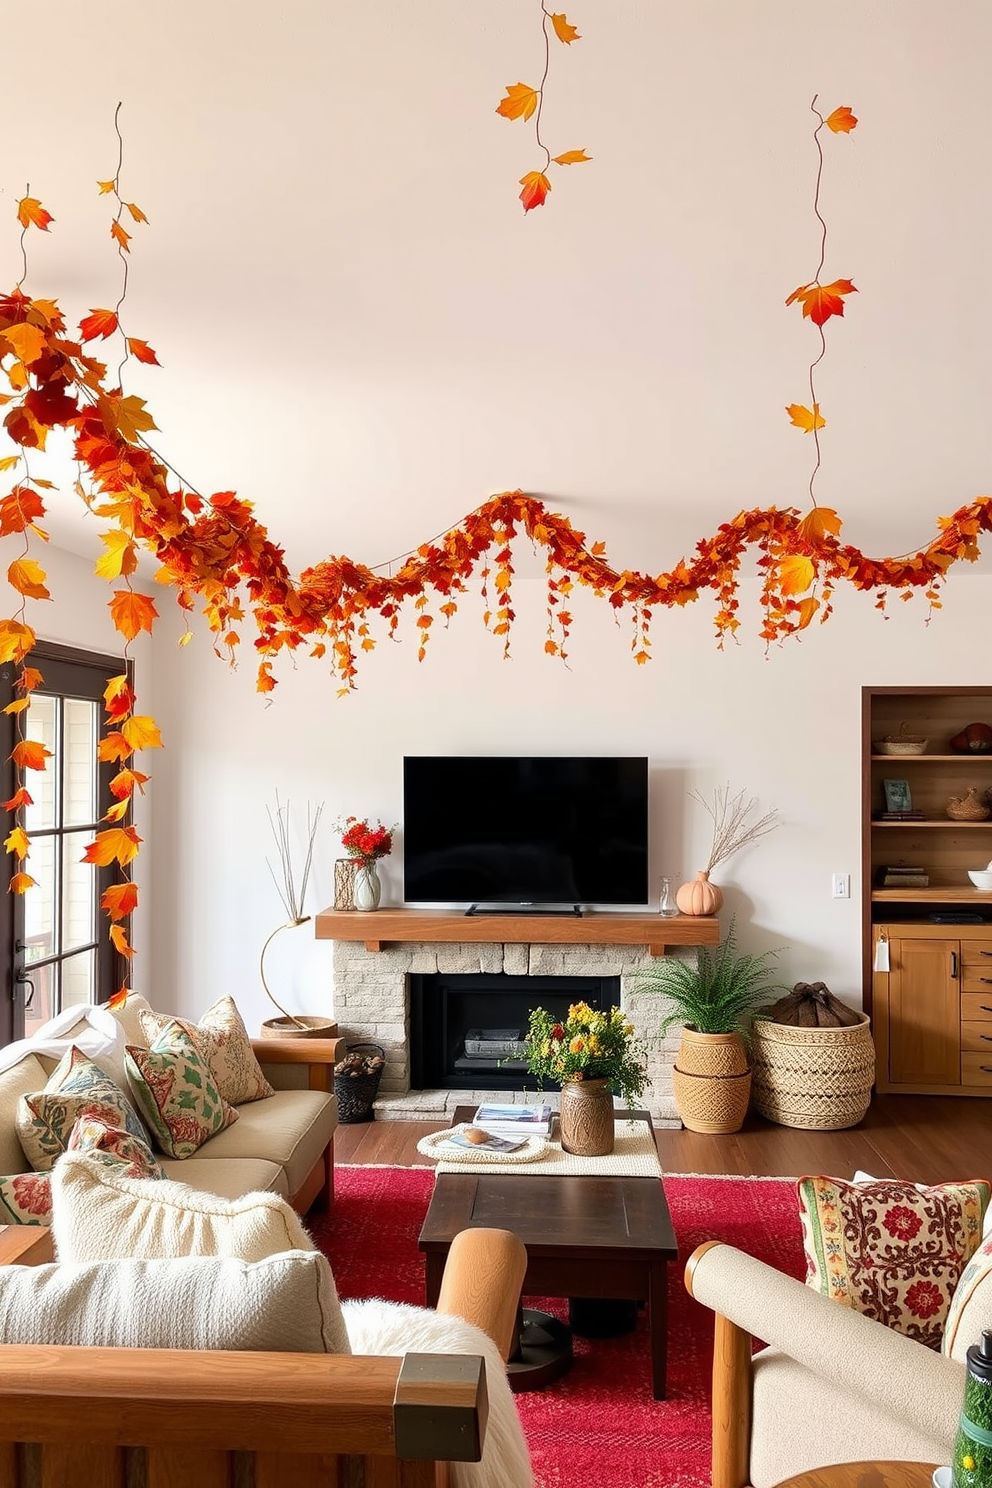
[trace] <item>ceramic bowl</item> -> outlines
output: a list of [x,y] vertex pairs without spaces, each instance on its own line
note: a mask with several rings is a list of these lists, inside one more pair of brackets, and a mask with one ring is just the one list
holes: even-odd
[[968,870],[968,875],[973,885],[979,889],[987,891],[992,891],[992,870],[987,869],[985,870]]
[[949,1465],[936,1467],[932,1475],[932,1480],[933,1488],[952,1488],[953,1476],[953,1468]]

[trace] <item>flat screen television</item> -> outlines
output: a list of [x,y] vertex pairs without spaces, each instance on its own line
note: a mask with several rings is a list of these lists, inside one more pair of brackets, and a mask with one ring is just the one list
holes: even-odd
[[403,761],[403,868],[405,902],[522,906],[644,905],[648,897],[648,760],[643,757],[471,757],[410,756]]

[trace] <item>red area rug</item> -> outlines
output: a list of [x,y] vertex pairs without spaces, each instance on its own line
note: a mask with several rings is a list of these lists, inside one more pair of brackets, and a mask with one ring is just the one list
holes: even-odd
[[[713,1237],[731,1243],[785,1272],[802,1277],[804,1265],[794,1180],[665,1176],[664,1183],[679,1246],[680,1264],[669,1267],[669,1332],[668,1399],[652,1399],[646,1323],[642,1313],[634,1331],[613,1339],[576,1339],[573,1370],[546,1390],[516,1396],[540,1488],[571,1488],[578,1483],[595,1483],[598,1488],[706,1488],[710,1481],[709,1393],[712,1350],[712,1317],[684,1292],[681,1266],[698,1244]],[[380,1296],[394,1301],[424,1303],[424,1267],[416,1242],[433,1185],[433,1170],[347,1166],[336,1169],[336,1200],[333,1218],[318,1217],[313,1225],[314,1238],[328,1256],[342,1297]],[[550,1299],[535,1304],[567,1320],[567,1302]]]

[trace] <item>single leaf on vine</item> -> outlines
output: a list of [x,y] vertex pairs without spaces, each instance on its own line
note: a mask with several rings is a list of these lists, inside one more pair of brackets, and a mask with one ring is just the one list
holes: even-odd
[[120,249],[125,252],[129,252],[128,245],[131,239],[131,235],[124,229],[120,222],[115,220],[111,225],[111,235],[118,244]]
[[111,762],[128,758],[134,752],[124,739],[120,731],[111,729],[97,744],[97,758],[104,762]]
[[116,861],[124,866],[136,856],[141,839],[134,827],[112,827],[98,833],[94,841],[86,847],[82,861],[105,867]]
[[98,181],[97,183],[99,188],[100,194],[109,194],[115,191],[116,187],[116,180],[110,180],[108,181]]
[[23,456],[16,454],[0,458],[0,472],[13,468],[21,459]]
[[115,949],[122,955],[130,959],[134,954],[133,949],[128,942],[125,930],[121,925],[113,924],[109,932],[109,937]]
[[14,747],[9,757],[18,768],[44,771],[46,767],[46,760],[51,756],[51,752],[40,741],[32,740],[21,740]]
[[799,535],[805,541],[816,543],[828,534],[835,536],[841,532],[842,521],[834,509],[817,506],[799,523]]
[[519,180],[523,188],[519,195],[524,207],[525,212],[544,204],[548,194],[552,189],[551,184],[546,175],[539,171],[532,171]]
[[579,163],[587,163],[592,159],[586,153],[584,149],[567,151],[558,156],[553,157],[554,163],[564,166]]
[[56,219],[44,208],[39,200],[30,196],[26,196],[18,202],[17,218],[23,227],[34,226],[47,232],[50,223]]
[[832,316],[845,314],[842,296],[858,291],[851,280],[841,279],[826,285],[815,283],[800,286],[792,292],[785,302],[787,306],[798,300],[802,303],[804,317],[810,317],[816,325],[821,326]]
[[124,439],[131,443],[137,442],[139,433],[157,428],[150,414],[146,412],[145,400],[133,395],[123,397],[112,395],[105,400],[112,406],[117,428]]
[[16,559],[9,565],[7,573],[8,581],[16,591],[28,598],[43,599],[50,599],[51,595],[44,582],[46,574],[37,562],[29,558]]
[[841,106],[832,111],[826,118],[824,122],[835,133],[849,133],[857,126],[858,120],[848,106]]
[[503,117],[513,121],[519,118],[527,120],[534,114],[539,98],[539,91],[521,82],[511,85],[506,85],[506,96],[497,107],[496,112]]
[[136,908],[138,901],[138,890],[136,885],[129,881],[124,883],[110,886],[101,897],[101,908],[108,913],[112,920],[118,920],[126,917]]
[[789,404],[785,410],[789,416],[791,424],[807,433],[823,428],[826,424],[825,419],[820,415],[818,403],[814,402],[812,411],[804,405]]
[[9,326],[1,334],[13,350],[16,357],[27,366],[39,358],[47,346],[47,338],[44,330],[37,326],[25,322]]
[[37,881],[29,874],[25,872],[18,872],[11,877],[9,885],[9,892],[21,894],[25,893],[29,888],[37,886]]
[[145,715],[136,715],[125,721],[121,727],[121,733],[134,750],[163,747],[159,728],[152,717]]
[[19,485],[0,501],[0,537],[22,532],[38,518],[45,515],[44,503],[38,493],[27,486]]
[[107,580],[111,580],[133,573],[137,566],[137,550],[128,532],[117,529],[99,534],[108,551],[101,556],[94,565],[94,570],[97,575]]
[[148,219],[142,210],[134,203],[126,203],[127,208],[134,221],[138,223],[147,223]]
[[23,698],[14,700],[3,708],[2,712],[7,715],[16,715],[28,708],[30,705],[30,698]]
[[801,556],[791,556],[782,560],[779,566],[779,585],[783,595],[800,595],[810,588],[815,578],[815,567],[809,558]]
[[112,794],[119,799],[130,798],[136,786],[140,793],[144,794],[144,785],[151,778],[147,775],[130,769],[124,768],[115,775],[109,783],[109,788]]
[[134,337],[127,337],[127,345],[132,355],[140,362],[153,365],[161,365],[154,350],[148,345],[147,341]]
[[92,309],[89,315],[79,322],[82,342],[89,341],[101,337],[105,339],[112,335],[118,328],[118,318],[115,311],[104,309]]
[[556,35],[562,43],[568,44],[581,37],[576,28],[568,22],[567,17],[562,13],[551,13],[551,20]]
[[30,692],[38,688],[43,682],[43,674],[35,668],[28,666],[23,666],[18,676],[16,684],[19,691]]
[[5,852],[15,854],[20,860],[27,855],[30,848],[30,839],[22,827],[15,825],[3,843]]
[[820,601],[814,596],[808,596],[799,602],[799,623],[797,628],[801,630],[806,628],[820,607]]
[[127,814],[131,805],[128,800],[120,800],[110,806],[101,819],[114,822],[122,820]]
[[111,617],[116,628],[127,640],[132,640],[143,630],[152,631],[154,620],[159,616],[152,599],[127,589],[115,591],[112,599],[109,603]]
[[11,661],[19,662],[33,649],[36,638],[35,633],[31,627],[12,619],[0,620],[0,663]]
[[0,809],[7,812],[12,812],[24,807],[30,806],[34,804],[33,799],[30,794],[25,788],[20,787],[10,799],[0,804]]

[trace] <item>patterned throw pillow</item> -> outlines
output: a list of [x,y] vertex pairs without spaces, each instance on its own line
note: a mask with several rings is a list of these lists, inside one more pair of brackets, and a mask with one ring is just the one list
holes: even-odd
[[165,1172],[154,1156],[150,1146],[143,1138],[136,1138],[126,1130],[110,1126],[88,1113],[78,1118],[73,1127],[66,1150],[70,1152],[85,1152],[101,1162],[118,1166],[125,1175],[132,1178],[165,1179]]
[[237,1110],[222,1097],[211,1075],[209,1066],[194,1037],[173,1019],[148,1050],[128,1045],[125,1056],[132,1087],[162,1151],[176,1159],[189,1157],[212,1136],[237,1120]]
[[89,1114],[110,1127],[123,1128],[137,1141],[147,1141],[147,1134],[127,1096],[98,1066],[74,1045],[61,1059],[42,1092],[20,1096],[18,1103],[16,1121],[17,1134],[28,1162],[39,1172],[49,1171],[60,1154],[66,1150],[73,1127],[78,1117]]
[[52,1220],[51,1176],[49,1172],[36,1172],[0,1177],[0,1223],[51,1226]]
[[234,1106],[273,1096],[274,1090],[267,1080],[254,1053],[247,1030],[233,999],[225,995],[205,1012],[197,1024],[152,1011],[142,1011],[139,1016],[142,1029],[150,1045],[174,1021],[192,1036],[205,1056],[218,1089],[225,1100]]
[[981,1237],[982,1221],[990,1196],[990,1183],[981,1180],[944,1184],[922,1190],[912,1183],[893,1180],[855,1183],[828,1177],[804,1177],[797,1183],[807,1263],[807,1283],[824,1294],[933,1348],[939,1348],[952,1294]]
[[941,1353],[964,1363],[968,1347],[981,1340],[983,1330],[989,1326],[989,1320],[992,1315],[992,1235],[986,1235],[963,1271],[953,1296],[948,1314],[941,1345]]

